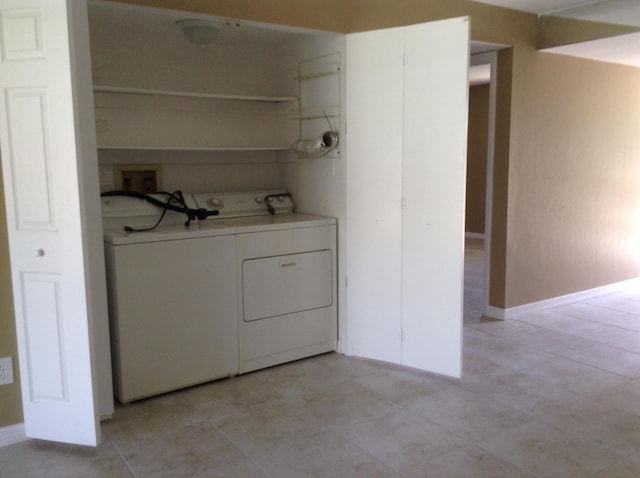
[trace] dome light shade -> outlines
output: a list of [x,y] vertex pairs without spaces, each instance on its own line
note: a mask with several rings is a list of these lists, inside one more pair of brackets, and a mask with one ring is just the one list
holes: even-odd
[[201,19],[184,19],[176,22],[177,25],[182,31],[189,41],[197,45],[209,45],[215,40],[219,32],[219,28],[212,22]]

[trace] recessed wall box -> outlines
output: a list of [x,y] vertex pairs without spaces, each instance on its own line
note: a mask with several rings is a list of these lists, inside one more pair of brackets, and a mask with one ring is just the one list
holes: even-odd
[[141,165],[115,165],[115,185],[116,189],[146,193],[154,193],[162,190],[162,169],[161,165],[147,164]]

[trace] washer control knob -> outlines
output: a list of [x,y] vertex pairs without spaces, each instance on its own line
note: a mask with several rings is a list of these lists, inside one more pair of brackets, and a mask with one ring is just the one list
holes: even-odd
[[214,198],[209,198],[207,201],[208,206],[216,208],[218,208],[222,206],[222,201],[218,198]]
[[36,252],[36,257],[41,257],[45,256],[45,252],[44,249],[37,249]]
[[254,196],[254,200],[257,204],[261,204],[263,202],[263,198],[258,196],[256,196],[255,198]]
[[274,199],[274,198],[270,196],[266,198],[266,200],[268,203],[272,203]]

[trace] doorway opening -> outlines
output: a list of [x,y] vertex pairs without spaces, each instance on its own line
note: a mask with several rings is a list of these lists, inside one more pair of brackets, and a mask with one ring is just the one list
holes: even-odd
[[463,320],[465,324],[479,321],[488,311],[491,224],[493,163],[494,152],[497,56],[497,50],[505,46],[476,42],[472,42],[472,53],[470,58],[469,105],[467,164],[467,195],[465,211],[465,254]]

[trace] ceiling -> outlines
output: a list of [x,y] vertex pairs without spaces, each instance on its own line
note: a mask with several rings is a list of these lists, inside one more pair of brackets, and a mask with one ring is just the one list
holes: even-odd
[[576,7],[584,7],[596,10],[600,8],[610,11],[619,12],[619,18],[624,18],[624,12],[621,10],[635,10],[631,7],[638,4],[637,0],[540,0],[474,0],[478,2],[538,14],[538,15],[570,9],[576,9]]
[[630,33],[608,38],[589,41],[547,49],[552,52],[602,61],[617,63],[640,67],[640,1],[636,0],[475,0],[479,2],[537,14],[622,25],[634,27],[638,27],[638,33]]

